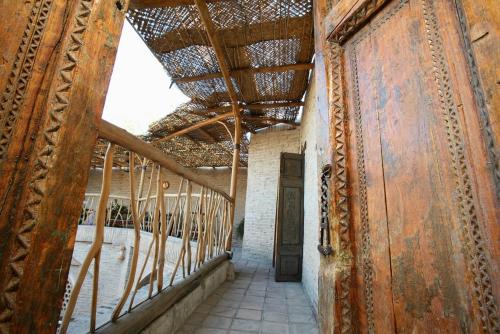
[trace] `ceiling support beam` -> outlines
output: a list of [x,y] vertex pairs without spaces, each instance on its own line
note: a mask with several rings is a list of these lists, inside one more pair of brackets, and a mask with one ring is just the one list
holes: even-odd
[[275,124],[286,124],[294,126],[300,126],[300,123],[297,123],[293,121],[276,119],[271,117],[258,117],[248,116],[244,118],[246,119],[245,120],[253,121],[252,120],[256,121],[267,122]]
[[194,0],[197,7],[202,21],[211,44],[214,50],[219,66],[222,75],[224,79],[229,96],[232,104],[234,116],[238,118],[240,111],[238,105],[239,104],[235,89],[232,82],[229,67],[218,35],[217,34],[217,30],[211,18],[207,4],[205,0]]
[[232,111],[219,115],[215,116],[205,120],[199,122],[188,127],[172,133],[169,135],[159,139],[153,140],[152,143],[157,143],[166,141],[178,136],[186,134],[192,131],[217,122],[230,117],[234,116],[234,113]]
[[[195,1],[191,0],[131,0],[129,5],[131,9],[138,9],[155,8],[159,8],[163,7],[164,8],[193,5]],[[221,0],[207,0],[208,3],[213,3],[223,1]]]
[[[298,71],[304,71],[312,69],[314,65],[311,63],[302,63],[298,64],[294,64],[279,66],[264,67],[254,68],[246,68],[238,69],[230,71],[230,75],[233,77],[241,75],[252,75],[258,73],[273,73],[277,72]],[[211,79],[222,78],[222,73],[212,73],[203,75],[187,77],[177,78],[171,79],[176,83],[186,83],[207,80]]]

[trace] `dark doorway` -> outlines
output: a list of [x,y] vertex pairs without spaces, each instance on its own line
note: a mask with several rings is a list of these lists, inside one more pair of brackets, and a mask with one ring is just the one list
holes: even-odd
[[304,158],[303,154],[281,153],[281,159],[277,209],[275,249],[276,253],[276,266],[275,277],[276,281],[281,281],[300,282],[302,277],[303,227],[303,208]]

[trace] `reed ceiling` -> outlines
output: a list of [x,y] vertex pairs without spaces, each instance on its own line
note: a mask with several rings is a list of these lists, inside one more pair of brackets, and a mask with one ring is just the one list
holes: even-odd
[[[193,1],[187,0],[132,0],[127,16],[130,22],[182,92],[191,98],[191,102],[181,105],[172,113],[150,125],[149,133],[144,137],[186,167],[214,166],[232,166],[232,139],[230,133],[234,133],[234,118],[221,116],[231,112],[231,98],[207,30]],[[234,91],[242,111],[242,133],[254,132],[278,123],[295,124],[301,105],[301,101],[308,84],[308,77],[314,50],[313,37],[312,0],[207,0],[208,10],[229,70]],[[220,122],[210,124],[172,138],[168,136],[197,123],[220,116]],[[242,165],[247,165],[247,142],[245,134],[241,151]]]

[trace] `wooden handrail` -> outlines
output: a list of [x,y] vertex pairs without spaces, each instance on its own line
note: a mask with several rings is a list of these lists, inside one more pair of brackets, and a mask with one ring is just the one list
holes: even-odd
[[102,119],[99,128],[99,137],[106,140],[123,147],[151,160],[181,177],[190,180],[199,185],[213,190],[221,194],[226,199],[233,203],[233,199],[223,190],[217,187],[211,185],[189,169],[182,166],[173,160],[167,157],[164,152],[155,147],[151,144],[140,139],[123,129]]

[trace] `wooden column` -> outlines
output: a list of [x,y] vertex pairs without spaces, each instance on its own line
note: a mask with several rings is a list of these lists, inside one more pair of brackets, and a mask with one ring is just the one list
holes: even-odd
[[0,308],[0,333],[55,333],[59,317],[74,245],[78,218],[80,214],[94,145],[97,137],[96,123],[100,119],[128,1],[60,0],[34,0],[30,1],[0,1],[0,18],[4,28],[0,33]]
[[[240,163],[240,159],[241,131],[241,117],[240,113],[236,109],[235,114],[237,115],[235,118],[235,131],[233,140],[234,144],[233,161],[232,166],[231,181],[230,196],[232,200],[230,207],[230,218],[231,234],[234,229],[235,207],[237,202],[236,199],[237,188],[238,174],[238,170]],[[232,236],[230,236],[227,243],[226,247],[226,251],[231,251],[232,245]]]

